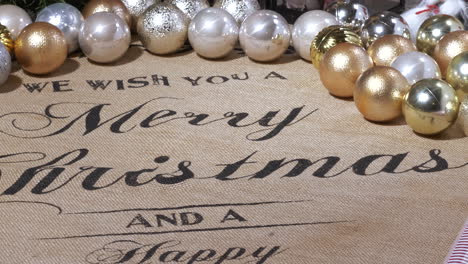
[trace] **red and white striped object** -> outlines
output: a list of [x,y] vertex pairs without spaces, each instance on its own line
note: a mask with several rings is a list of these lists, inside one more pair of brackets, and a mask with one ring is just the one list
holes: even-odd
[[454,245],[452,251],[448,257],[446,261],[446,264],[468,264],[468,221],[467,224],[466,224]]

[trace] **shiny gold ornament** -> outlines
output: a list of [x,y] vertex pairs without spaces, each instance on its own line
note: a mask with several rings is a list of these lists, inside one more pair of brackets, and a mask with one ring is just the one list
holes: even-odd
[[413,51],[417,51],[416,47],[410,39],[397,35],[386,35],[372,43],[368,50],[369,54],[377,66],[390,66],[393,61],[399,56],[405,53]]
[[468,51],[465,51],[454,58],[449,65],[447,71],[446,80],[455,90],[459,99],[461,100],[468,95]]
[[85,19],[95,13],[102,12],[107,12],[114,13],[124,20],[131,29],[132,25],[132,18],[128,10],[121,0],[90,0],[85,6],[82,13]]
[[459,110],[459,114],[457,120],[457,121],[460,125],[466,136],[468,136],[468,96],[465,96],[464,100],[461,102]]
[[366,50],[360,46],[348,43],[340,43],[329,50],[324,56],[319,69],[320,78],[323,84],[329,91],[333,95],[340,97],[352,97],[356,81],[360,75],[374,65]]
[[412,85],[411,90],[404,96],[403,110],[403,114],[407,123],[415,132],[426,135],[431,135],[440,133],[452,125],[456,120],[459,107],[459,101],[454,89],[447,83],[438,79],[424,79]]
[[7,49],[11,56],[14,52],[14,40],[13,40],[9,31],[6,27],[0,24],[0,43],[2,43]]
[[366,119],[373,121],[380,122],[390,121],[402,115],[402,103],[404,95],[408,92],[410,85],[404,76],[397,70],[391,67],[385,66],[376,66],[366,71],[358,78],[354,92],[354,100],[358,109]]
[[416,43],[417,47],[420,51],[424,52],[432,56],[434,51],[435,47],[440,40],[447,34],[454,31],[463,30],[464,26],[459,20],[454,17],[447,15],[435,15],[424,21],[420,27],[417,34],[417,39]]
[[314,66],[318,69],[322,58],[325,53],[330,49],[340,43],[352,43],[357,45],[362,46],[362,41],[360,36],[354,32],[351,28],[337,25],[326,27],[326,28],[319,32],[315,38],[312,43],[310,52],[311,54],[311,60]]
[[468,31],[464,31],[460,30],[446,34],[438,43],[435,48],[433,55],[433,57],[439,65],[442,75],[445,79],[447,68],[452,59],[459,54],[465,51],[468,51]]
[[16,40],[15,47],[15,53],[17,60],[25,71],[34,74],[46,74],[54,71],[60,67],[66,60],[68,51],[67,44],[64,34],[56,27],[51,24],[43,22],[36,22],[26,26]]

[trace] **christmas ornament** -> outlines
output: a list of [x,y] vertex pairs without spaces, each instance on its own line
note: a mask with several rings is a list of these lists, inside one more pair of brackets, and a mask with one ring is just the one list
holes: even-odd
[[288,23],[282,16],[275,12],[270,10],[262,10],[254,13],[247,17],[240,27],[239,38],[240,44],[244,51],[251,59],[264,62],[268,61],[272,61],[280,57],[285,52],[289,45],[291,36]]
[[63,3],[57,3],[49,6],[44,9],[37,15],[36,22],[47,22],[57,27],[63,32],[67,42],[68,48],[68,53],[71,53],[75,51],[79,48],[78,39],[78,35],[81,25],[83,21],[83,17],[80,11],[73,6]]
[[327,7],[326,11],[332,14],[336,17],[340,24],[344,26],[351,27],[356,30],[360,30],[369,16],[368,8],[363,5],[356,3],[338,1],[333,3]]
[[411,90],[404,96],[403,110],[403,114],[407,123],[415,132],[426,135],[431,135],[440,133],[452,125],[456,120],[458,112],[459,102],[454,89],[447,83],[438,79],[424,79],[412,85]]
[[124,20],[131,29],[132,25],[132,17],[129,11],[126,7],[121,0],[90,0],[85,6],[82,12],[85,19],[94,14],[100,12],[109,12],[114,13]]
[[459,107],[459,114],[457,120],[459,123],[461,127],[464,132],[465,136],[468,136],[468,97],[465,97],[463,101],[461,103]]
[[387,66],[376,66],[364,72],[357,80],[354,91],[354,100],[358,109],[366,119],[378,122],[390,121],[398,117],[402,114],[402,106],[403,96],[406,94],[410,87],[409,83],[401,73],[395,69]]
[[214,7],[225,9],[228,12],[234,17],[239,25],[250,15],[256,11],[260,10],[260,6],[257,0],[216,0],[213,6]]
[[11,71],[11,58],[10,54],[8,50],[4,45],[0,44],[0,86],[6,82],[8,78]]
[[454,57],[463,52],[468,50],[468,31],[456,31],[447,34],[441,39],[435,47],[433,55],[434,58],[438,64],[441,70],[443,78],[446,74],[447,68],[450,62]]
[[152,5],[162,3],[162,0],[121,0],[123,3],[127,8],[132,18],[131,27],[132,32],[136,32],[137,30],[137,22],[140,16]]
[[459,20],[454,17],[446,15],[437,15],[428,19],[423,23],[418,31],[417,36],[416,44],[418,49],[423,52],[432,55],[436,45],[443,36],[451,32],[464,29],[463,24]]
[[410,35],[409,26],[403,18],[397,14],[389,11],[385,11],[372,16],[365,22],[365,23],[362,29],[361,36],[365,47],[369,47],[373,42],[385,35],[399,35],[404,37],[410,39]]
[[417,51],[416,46],[408,39],[404,37],[397,35],[386,35],[372,43],[370,47],[368,48],[368,52],[371,57],[376,65],[381,66],[390,66],[393,61],[399,56],[405,53],[413,51]]
[[14,42],[12,38],[8,29],[4,26],[0,24],[0,43],[4,45],[11,55],[13,55],[14,49]]
[[455,89],[459,99],[461,100],[468,95],[468,50],[456,56],[450,63],[447,69],[447,73],[446,78],[447,82]]
[[310,52],[311,54],[311,60],[314,66],[318,69],[322,58],[325,53],[330,49],[340,43],[345,43],[343,42],[352,43],[361,46],[363,45],[360,36],[354,32],[351,28],[347,27],[339,26],[329,26],[318,33],[312,43]]
[[189,19],[193,19],[197,13],[206,8],[210,7],[210,6],[207,0],[170,0],[169,3],[173,4],[179,8],[183,13],[187,15]]
[[352,97],[356,81],[361,74],[373,66],[372,60],[364,48],[358,45],[347,43],[340,43],[326,52],[320,64],[319,72],[321,81],[331,94],[340,97]]
[[239,28],[237,23],[233,16],[223,9],[215,8],[208,8],[199,12],[190,23],[188,31],[188,38],[193,49],[202,57],[214,59],[223,57],[229,54],[234,48],[238,40]]
[[15,55],[17,60],[21,65],[24,70],[30,73],[39,75],[51,73],[59,68],[65,61],[67,57],[68,51],[67,43],[64,35],[60,29],[50,23],[42,22],[35,22],[25,27],[16,40],[15,45]]
[[14,41],[24,28],[28,25],[32,23],[30,16],[21,8],[14,5],[0,5],[0,24],[4,25],[9,31]]
[[92,15],[83,22],[79,36],[79,44],[84,54],[91,60],[100,63],[110,63],[115,61],[122,57],[128,49],[131,41],[131,34],[127,23],[116,14],[107,12],[100,12]]
[[175,52],[181,48],[187,40],[187,36],[189,20],[187,16],[174,5],[166,3],[161,3],[163,4],[153,5],[138,18],[137,31],[144,46],[151,52],[157,54],[169,54]]
[[402,13],[401,16],[407,23],[409,26],[410,31],[411,39],[414,43],[416,43],[417,33],[420,27],[424,21],[435,15],[438,11],[438,9],[436,5],[429,5],[423,4],[425,5],[419,5],[416,7],[408,10]]
[[391,66],[401,72],[406,78],[411,85],[423,79],[436,78],[441,78],[440,70],[436,62],[431,57],[426,54],[421,52],[413,51],[401,55],[394,60]]
[[312,42],[319,32],[325,28],[332,25],[338,25],[339,23],[337,19],[332,15],[324,11],[320,10],[312,10],[314,11],[309,11],[301,15],[296,21],[293,28],[292,33],[292,37],[293,45],[297,53],[304,59],[308,61],[312,60],[311,59],[310,52]]

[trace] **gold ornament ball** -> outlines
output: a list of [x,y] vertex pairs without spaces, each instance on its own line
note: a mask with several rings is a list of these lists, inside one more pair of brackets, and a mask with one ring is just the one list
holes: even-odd
[[118,15],[121,19],[125,21],[130,28],[132,27],[132,18],[127,8],[121,0],[90,0],[85,6],[82,12],[83,16],[85,19],[94,14],[100,12],[109,12]]
[[149,7],[153,5],[162,3],[162,0],[122,0],[122,1],[127,8],[132,18],[131,27],[131,31],[133,32],[137,32],[137,23],[138,19]]
[[324,56],[319,69],[320,78],[323,84],[329,91],[333,95],[340,97],[352,97],[356,81],[361,74],[373,66],[372,60],[364,48],[355,44],[345,43],[340,43],[328,51]]
[[446,81],[455,89],[458,96],[461,101],[468,93],[468,51],[466,51],[453,58],[449,65],[447,69]]
[[11,56],[14,52],[14,40],[13,40],[9,31],[6,27],[1,24],[0,25],[0,43],[2,43],[7,49]]
[[436,61],[441,69],[442,76],[445,78],[448,66],[454,57],[463,52],[468,50],[468,31],[464,31],[460,30],[446,34],[438,43],[435,48],[433,55],[433,57]]
[[425,135],[432,135],[440,133],[451,126],[456,121],[459,107],[459,101],[454,89],[447,82],[437,79],[424,79],[412,85],[411,90],[404,96],[403,110],[403,114],[408,125],[416,132]]
[[311,60],[314,66],[318,69],[323,56],[328,50],[340,43],[352,43],[361,46],[363,45],[361,38],[358,34],[354,32],[351,28],[337,25],[327,27],[318,33],[312,43],[310,52],[311,54]]
[[381,122],[390,121],[402,115],[402,103],[404,95],[408,92],[410,85],[405,77],[397,70],[391,67],[385,66],[376,66],[366,71],[358,78],[354,92],[354,100],[358,109],[365,118],[372,121]]
[[465,96],[464,100],[461,102],[459,112],[458,119],[457,119],[465,135],[468,136],[468,96]]
[[417,36],[416,45],[419,50],[428,54],[432,56],[434,51],[435,47],[440,40],[448,33],[464,29],[464,25],[457,18],[447,15],[435,15],[424,21],[420,27],[418,31]]
[[405,53],[413,51],[417,51],[417,49],[413,42],[409,39],[398,35],[386,35],[374,41],[368,49],[369,54],[377,66],[390,66],[393,61],[399,56]]
[[25,27],[16,40],[15,47],[15,55],[18,61],[24,70],[30,73],[39,75],[51,73],[60,67],[66,60],[68,52],[67,43],[64,35],[58,28],[51,24],[43,22],[36,22]]

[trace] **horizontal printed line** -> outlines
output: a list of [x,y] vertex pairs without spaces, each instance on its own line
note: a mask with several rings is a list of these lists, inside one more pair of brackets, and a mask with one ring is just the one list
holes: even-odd
[[204,232],[221,231],[236,230],[257,229],[283,227],[304,226],[317,225],[334,224],[354,222],[355,221],[331,221],[327,222],[317,222],[303,223],[281,224],[261,225],[249,226],[227,227],[218,228],[194,229],[167,231],[145,232],[118,233],[96,234],[84,235],[80,235],[60,237],[41,238],[37,240],[54,240],[71,239],[86,238],[105,237],[122,236],[145,235],[155,235],[166,234],[185,233]]
[[230,207],[251,206],[263,205],[278,204],[286,204],[297,203],[310,202],[313,200],[299,200],[295,201],[275,201],[265,202],[243,203],[235,203],[213,204],[191,205],[175,207],[150,208],[139,208],[123,209],[115,210],[93,211],[85,212],[65,213],[68,214],[101,214],[116,213],[124,212],[147,211],[158,211],[179,210],[183,209],[202,208],[227,207],[232,206]]

